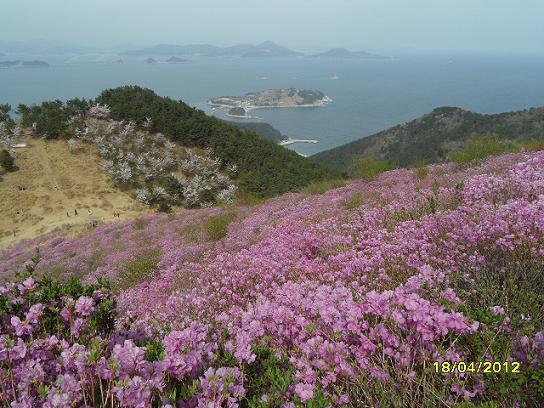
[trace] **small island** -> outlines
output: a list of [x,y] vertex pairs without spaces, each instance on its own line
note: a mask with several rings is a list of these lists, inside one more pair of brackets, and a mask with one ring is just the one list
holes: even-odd
[[[250,93],[240,97],[232,96],[222,96],[217,98],[213,98],[208,101],[208,104],[214,107],[231,109],[234,108],[242,108],[246,113],[254,109],[271,108],[315,107],[321,107],[325,106],[333,100],[319,91],[305,90],[301,90],[294,88],[288,89],[276,89]],[[234,113],[243,113],[238,110]]]
[[185,59],[184,59],[174,56],[172,56],[165,62],[170,63],[175,63],[173,64],[179,63],[183,63],[189,61]]
[[50,65],[46,62],[42,61],[29,61],[18,60],[14,61],[0,61],[0,68],[48,68],[49,66]]
[[149,64],[154,64],[158,62],[154,59],[152,58],[148,58],[144,61]]
[[336,48],[321,53],[309,56],[310,58],[333,59],[389,59],[389,57],[384,56],[370,53],[365,51],[359,51],[353,52],[344,48]]
[[243,119],[262,119],[258,117],[250,114],[249,115],[249,111],[242,107],[235,107],[230,109],[226,115],[226,116],[234,118]]

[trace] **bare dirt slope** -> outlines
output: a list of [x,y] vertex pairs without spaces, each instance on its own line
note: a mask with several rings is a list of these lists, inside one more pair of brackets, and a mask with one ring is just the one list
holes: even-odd
[[61,227],[68,234],[77,234],[89,229],[93,223],[110,222],[119,219],[114,217],[114,212],[120,211],[120,220],[136,217],[150,212],[149,208],[138,203],[127,194],[112,186],[112,182],[102,170],[97,155],[93,154],[89,146],[75,154],[70,152],[64,141],[46,141],[39,139],[30,139],[27,148],[17,149],[13,154],[19,170],[13,173],[4,174],[0,186],[0,248]]

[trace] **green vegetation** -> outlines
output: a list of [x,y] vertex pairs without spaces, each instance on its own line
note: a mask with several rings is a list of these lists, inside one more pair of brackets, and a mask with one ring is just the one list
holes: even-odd
[[364,197],[360,194],[355,194],[352,196],[347,200],[346,201],[345,205],[347,209],[351,210],[360,207],[364,202]]
[[263,197],[252,193],[243,191],[239,191],[237,195],[238,202],[243,205],[248,206],[254,206],[262,203],[266,200]]
[[329,180],[326,180],[314,182],[303,188],[302,192],[306,194],[313,195],[321,194],[332,189],[333,189],[345,186],[347,184],[347,180],[343,179],[333,179]]
[[381,160],[387,160],[395,166],[408,167],[419,160],[428,164],[447,161],[451,154],[464,146],[465,142],[472,136],[493,135],[500,140],[518,140],[521,144],[531,140],[544,141],[544,108],[535,108],[527,110],[490,115],[486,115],[451,107],[442,107],[434,110],[430,113],[405,124],[399,125],[378,133],[312,156],[312,160],[322,164],[333,166],[339,170],[353,173],[353,160],[373,156]]
[[417,160],[413,165],[412,167],[416,170],[416,174],[419,179],[423,179],[427,177],[428,173],[428,168],[426,164],[423,160]]
[[354,161],[353,165],[354,171],[356,176],[364,180],[372,180],[380,174],[387,171],[393,169],[392,165],[388,162],[384,160],[379,160],[372,156],[362,159],[358,159]]
[[4,169],[7,172],[13,172],[17,170],[15,163],[13,158],[7,150],[3,150],[0,154],[0,164]]
[[119,289],[131,288],[142,282],[147,281],[150,279],[155,271],[157,263],[160,258],[160,250],[150,250],[137,255],[136,257],[127,263],[121,271],[119,271],[118,281],[116,286]]
[[218,241],[226,237],[228,231],[228,227],[231,222],[236,218],[236,213],[230,212],[225,214],[213,217],[209,217],[206,221],[206,230],[208,238],[213,241]]
[[265,123],[257,122],[225,122],[248,130],[251,132],[255,133],[262,138],[273,142],[278,143],[283,140],[287,139],[287,137],[281,134],[281,132],[276,129],[269,124]]
[[531,140],[527,142],[526,142],[523,147],[526,151],[531,152],[541,151],[544,150],[544,140]]
[[68,120],[76,115],[82,115],[86,113],[90,106],[90,102],[83,99],[73,99],[64,103],[59,100],[44,102],[40,105],[27,106],[21,103],[18,107],[17,112],[21,117],[21,125],[25,127],[34,127],[37,133],[44,136],[48,139],[54,139],[65,136],[65,133],[68,127]]
[[225,164],[235,164],[239,167],[240,185],[245,191],[266,197],[296,190],[315,181],[338,177],[338,173],[323,166],[302,157],[295,153],[273,143],[260,138],[254,133],[226,123],[218,119],[208,116],[203,112],[189,106],[182,102],[159,96],[150,90],[132,86],[128,86],[104,91],[95,102],[108,105],[111,110],[111,116],[117,120],[131,120],[141,124],[149,117],[152,121],[151,131],[163,133],[173,141],[189,147],[211,148],[216,156],[221,158]]
[[491,136],[482,136],[478,137],[474,136],[467,140],[463,148],[454,152],[450,155],[450,160],[460,164],[468,164],[474,161],[484,159],[487,157],[520,150],[520,145],[508,140],[501,140],[494,136],[490,135]]
[[10,129],[13,127],[15,123],[9,114],[11,110],[11,106],[8,104],[0,104],[0,123],[4,123],[7,128]]
[[173,210],[171,206],[165,201],[161,201],[158,206],[157,211],[158,212],[166,213],[169,214],[173,212]]

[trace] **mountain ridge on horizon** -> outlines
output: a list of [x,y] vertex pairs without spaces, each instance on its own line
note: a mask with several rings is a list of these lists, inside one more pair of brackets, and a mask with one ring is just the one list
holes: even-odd
[[162,43],[151,47],[140,49],[121,52],[120,55],[129,56],[158,55],[169,55],[174,54],[196,56],[207,56],[211,57],[220,56],[239,56],[243,57],[262,56],[297,56],[303,54],[281,46],[271,41],[266,41],[256,45],[246,44],[238,44],[226,47],[221,47],[213,45],[207,43],[182,45]]
[[159,44],[149,47],[121,52],[119,55],[126,56],[149,56],[176,55],[216,57],[229,56],[236,56],[245,58],[266,57],[297,57],[320,58],[339,58],[362,59],[389,59],[389,57],[364,51],[349,51],[348,49],[339,47],[330,49],[317,53],[306,53],[297,51],[290,48],[279,45],[269,40],[255,45],[245,43],[224,47],[215,46],[208,43],[197,43],[184,45],[164,43]]

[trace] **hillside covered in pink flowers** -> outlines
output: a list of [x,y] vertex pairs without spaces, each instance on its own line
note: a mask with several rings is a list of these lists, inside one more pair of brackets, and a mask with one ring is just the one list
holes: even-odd
[[[24,242],[0,253],[0,274],[6,282],[0,291],[0,400],[3,406],[28,407],[116,406],[129,407],[378,407],[535,407],[544,405],[544,152],[506,154],[469,167],[453,164],[389,171],[370,181],[357,181],[321,194],[290,193],[252,207],[230,206],[189,210],[100,226],[88,235],[71,239],[50,235]],[[489,362],[490,372],[485,372],[482,363]]]

